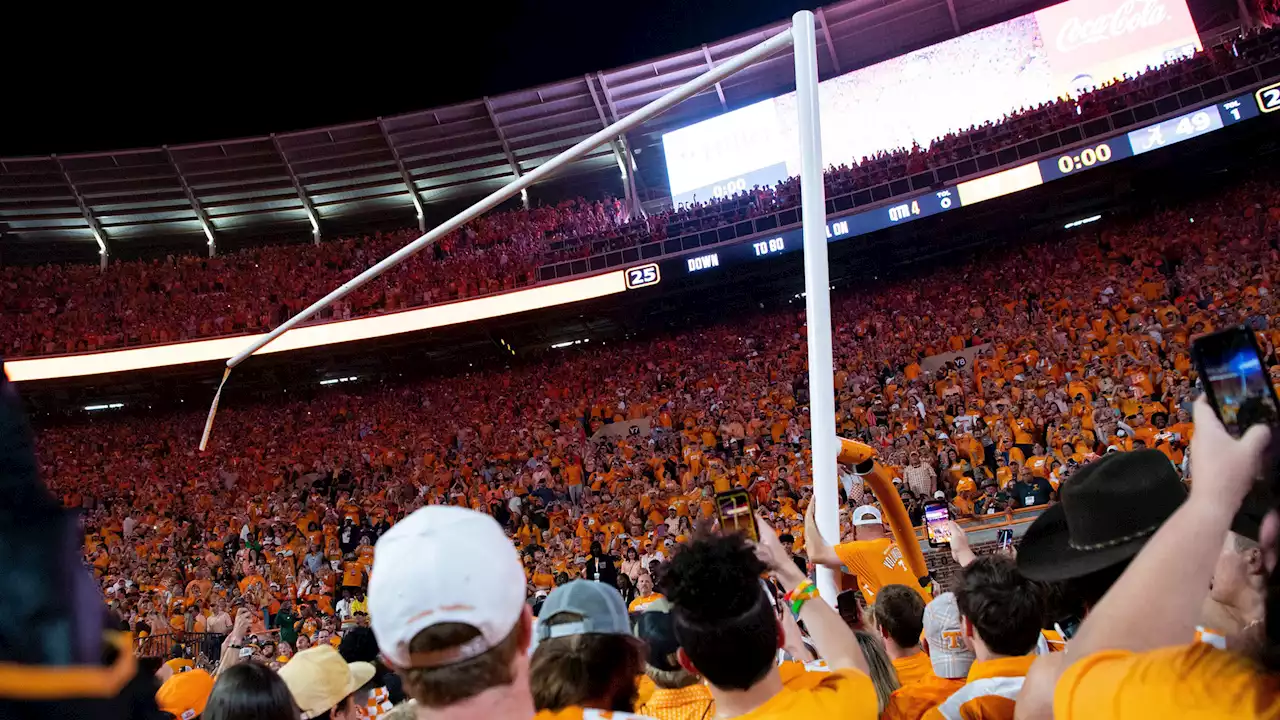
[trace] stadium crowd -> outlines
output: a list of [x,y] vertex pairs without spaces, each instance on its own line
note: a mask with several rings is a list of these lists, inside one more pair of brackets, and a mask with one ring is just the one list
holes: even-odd
[[[8,321],[0,331],[0,352],[9,357],[43,356],[155,344],[270,330],[317,299],[324,289],[337,286],[416,237],[413,229],[329,241],[317,246],[282,245],[248,249],[215,258],[184,256],[112,263],[104,272],[83,264],[0,267],[0,309]],[[792,178],[772,187],[756,187],[729,198],[686,205],[644,218],[630,218],[618,199],[564,201],[556,205],[491,213],[442,239],[432,251],[420,254],[320,314],[316,321],[338,320],[476,297],[533,284],[541,266],[720,226],[794,206],[799,202],[798,179]],[[1245,63],[1280,55],[1280,32],[1247,39],[1233,40],[1186,59],[1096,89],[1084,95],[1011,111],[1000,119],[940,137],[929,145],[887,151],[827,170],[827,197],[847,194],[998,149],[1225,74]]]
[[[395,533],[434,533],[422,516],[452,505],[488,513],[511,545],[519,598],[553,605],[554,594],[599,579],[632,612],[665,607],[676,616],[676,635],[721,708],[730,707],[759,677],[714,672],[715,641],[696,652],[691,637],[718,638],[720,617],[753,597],[740,583],[760,573],[757,557],[726,540],[700,540],[699,524],[714,516],[714,491],[746,488],[791,553],[848,569],[859,565],[825,544],[807,524],[809,443],[802,316],[775,311],[665,337],[606,346],[579,346],[532,363],[413,385],[324,392],[292,404],[223,408],[209,452],[193,450],[203,416],[109,418],[41,430],[39,471],[66,506],[83,509],[86,556],[114,613],[139,637],[143,654],[161,657],[182,684],[205,678],[199,667],[228,666],[245,654],[288,677],[334,645],[349,659],[375,660],[369,619],[384,657],[404,668],[378,627],[376,568]],[[1005,247],[987,257],[834,298],[837,419],[842,434],[875,446],[917,523],[923,502],[941,492],[961,518],[1042,505],[1115,456],[1162,457],[1175,487],[1192,478],[1192,376],[1188,350],[1191,336],[1245,321],[1255,327],[1274,381],[1280,382],[1280,311],[1273,296],[1280,249],[1280,188],[1249,181],[1212,197],[1069,238]],[[446,706],[460,696],[409,672],[402,687],[378,665],[381,691],[358,703],[367,714],[408,695]],[[858,540],[877,539],[878,511],[857,475],[844,473],[842,515]],[[872,637],[899,679],[885,671],[869,701],[890,712],[895,682],[925,661],[904,638],[897,645]],[[1020,574],[987,558],[961,575],[950,617],[973,612],[963,590],[970,580],[1025,595]],[[626,672],[644,674],[628,638],[596,648],[546,630],[556,657],[634,658]],[[831,645],[830,618],[801,617],[829,670],[865,666],[850,646]],[[577,588],[577,616],[611,612],[614,601]],[[414,656],[469,639],[449,632],[423,646],[401,636]],[[530,629],[507,637],[508,624],[487,645],[524,648]],[[707,699],[703,685],[656,673],[674,689]],[[776,560],[766,562],[786,591],[803,584]],[[1238,632],[1253,620],[1220,612],[1213,627]],[[877,613],[888,612],[860,571],[856,587]],[[965,674],[952,670],[928,698],[945,699]],[[627,687],[602,710],[642,707]],[[967,359],[926,370],[927,358],[958,351]],[[538,707],[583,704],[550,690]],[[826,687],[801,669],[786,687]],[[652,430],[637,436],[609,431],[643,420]],[[813,657],[804,644],[792,638],[793,657]],[[489,554],[457,562],[488,566]],[[410,567],[402,552],[387,565]],[[624,627],[616,618],[593,627]]]

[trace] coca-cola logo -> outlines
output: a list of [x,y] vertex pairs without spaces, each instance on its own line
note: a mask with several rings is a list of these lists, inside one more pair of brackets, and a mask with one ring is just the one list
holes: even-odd
[[1067,20],[1059,30],[1056,40],[1057,48],[1062,52],[1071,52],[1087,45],[1102,42],[1154,27],[1169,18],[1162,0],[1127,0],[1112,11],[1085,19],[1074,17]]

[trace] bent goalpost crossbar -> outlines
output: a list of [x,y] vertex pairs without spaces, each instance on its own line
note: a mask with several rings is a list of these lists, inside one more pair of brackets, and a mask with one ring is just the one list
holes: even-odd
[[[794,45],[800,144],[800,167],[809,365],[810,399],[815,516],[820,530],[825,537],[839,537],[836,482],[837,457],[840,447],[835,430],[829,279],[827,262],[825,197],[821,145],[815,17],[809,10],[795,13],[790,27],[681,86],[579,142],[527,174],[497,190],[348,281],[262,337],[256,339],[228,361],[210,409],[198,448],[206,450],[222,391],[231,371],[265,346],[329,306],[443,237],[603,144],[748,67]],[[819,568],[818,585],[823,598],[834,605],[836,592],[835,573],[828,568]]]

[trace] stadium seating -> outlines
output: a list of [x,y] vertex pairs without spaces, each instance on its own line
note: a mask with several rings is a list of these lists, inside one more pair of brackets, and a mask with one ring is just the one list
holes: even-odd
[[[0,268],[0,310],[8,320],[0,330],[0,353],[8,357],[33,357],[147,345],[262,331],[271,328],[414,237],[417,231],[408,230],[335,240],[314,246],[266,246],[214,258],[171,256],[162,261],[113,262],[104,273],[90,266],[54,265]],[[541,266],[662,239],[674,231],[706,230],[798,204],[798,183],[794,177],[773,187],[758,187],[716,202],[680,207],[643,219],[629,218],[617,199],[566,201],[555,206],[492,213],[443,239],[434,250],[412,259],[322,313],[315,322],[389,312],[506,291],[535,282]],[[998,121],[940,137],[928,147],[900,148],[827,170],[827,194],[844,194],[1003,147],[1230,72],[1241,63],[1280,55],[1277,32],[1219,45],[1188,59],[1103,87],[1074,100],[1065,99],[1012,113]]]
[[[414,384],[333,388],[299,403],[224,406],[209,452],[193,450],[204,415],[121,416],[41,430],[39,448],[42,473],[67,505],[84,508],[88,556],[117,610],[153,636],[196,631],[190,605],[198,618],[240,596],[269,613],[285,598],[318,603],[315,637],[340,626],[330,600],[338,585],[361,586],[373,554],[358,549],[360,535],[374,540],[395,520],[424,503],[454,503],[493,511],[525,551],[531,591],[580,575],[590,542],[656,555],[709,513],[708,492],[735,484],[749,489],[772,520],[801,540],[808,444],[801,317],[776,313],[737,318],[729,325],[603,347],[582,345],[518,367]],[[1008,490],[1021,473],[1067,483],[1075,465],[1110,451],[1154,446],[1181,467],[1191,433],[1188,337],[1248,319],[1256,323],[1273,379],[1280,383],[1280,311],[1275,298],[1280,240],[1280,186],[1252,180],[1196,202],[1051,243],[1031,242],[905,281],[833,298],[838,419],[843,434],[870,442],[903,485],[913,515],[937,485],[962,513],[1003,513],[1025,503]],[[657,428],[654,444],[589,439],[609,424],[650,417]],[[969,349],[967,370],[945,364],[932,374],[921,368],[932,355]],[[945,559],[934,557],[930,566],[946,579]],[[908,467],[917,452],[927,470]],[[856,483],[850,500],[864,498]]]

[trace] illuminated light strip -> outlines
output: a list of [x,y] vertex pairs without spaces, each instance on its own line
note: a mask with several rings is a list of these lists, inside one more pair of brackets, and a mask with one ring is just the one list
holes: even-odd
[[1102,216],[1098,214],[1067,223],[1064,225],[1064,229],[1070,229],[1101,220]]
[[123,407],[123,403],[115,402],[117,403],[109,403],[84,406],[84,411],[96,411],[112,409],[119,409]]
[[962,206],[967,206],[1044,184],[1037,161],[1032,162],[977,179],[960,183],[957,187]]
[[[598,298],[625,292],[625,271],[619,270],[599,275],[470,300],[372,317],[300,327],[265,347],[260,353],[274,353],[370,339],[459,324]],[[4,367],[12,383],[131,371],[227,359],[256,337],[243,335],[215,339],[89,354],[7,361]]]

